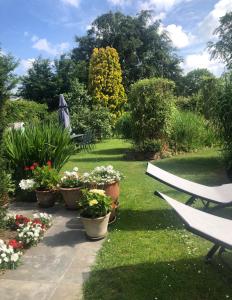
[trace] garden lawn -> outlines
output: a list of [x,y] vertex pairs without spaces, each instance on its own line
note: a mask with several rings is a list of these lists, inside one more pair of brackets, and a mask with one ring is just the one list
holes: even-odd
[[[65,167],[66,170],[78,165],[81,172],[91,170],[94,166],[111,164],[125,175],[125,179],[121,183],[120,210],[117,222],[109,226],[109,233],[98,256],[90,276],[84,288],[84,299],[103,300],[113,300],[188,299],[232,299],[232,288],[231,284],[232,274],[228,268],[221,264],[220,260],[216,257],[211,265],[206,265],[203,258],[212,244],[199,237],[193,235],[185,230],[180,219],[176,214],[164,201],[154,195],[154,191],[158,190],[182,201],[188,199],[185,195],[162,184],[145,175],[146,162],[124,160],[123,155],[130,145],[120,140],[110,140],[96,145],[92,152],[78,154],[72,157]],[[184,155],[155,162],[158,166],[188,179],[205,184],[219,184],[227,182],[222,163],[217,152],[212,150],[208,150],[196,153]],[[225,215],[232,217],[230,208],[223,211]],[[227,253],[226,257],[229,262],[230,257]]]

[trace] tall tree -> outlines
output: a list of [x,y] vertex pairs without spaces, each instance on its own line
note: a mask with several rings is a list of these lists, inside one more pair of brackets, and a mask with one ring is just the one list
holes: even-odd
[[175,51],[168,36],[164,31],[160,33],[160,21],[151,22],[151,12],[147,11],[143,11],[135,17],[130,16],[126,16],[119,12],[114,13],[110,12],[99,17],[92,23],[91,29],[87,31],[87,35],[82,37],[76,37],[77,47],[73,49],[73,58],[77,61],[85,61],[89,62],[93,49],[109,46],[115,48],[118,52],[123,72],[123,78],[127,88],[132,83],[142,78],[158,76],[165,77],[175,80],[179,75],[181,71],[179,65],[180,60]]
[[49,109],[53,109],[57,108],[58,104],[58,92],[59,92],[57,88],[56,77],[53,70],[50,59],[43,59],[39,56],[33,63],[32,67],[28,71],[27,75],[22,78],[22,84],[20,88],[20,95],[26,99],[35,101],[41,103],[47,103]]
[[112,113],[117,115],[121,112],[123,105],[126,101],[126,97],[124,88],[122,84],[122,74],[121,67],[119,61],[119,57],[117,51],[113,48],[108,47],[104,48],[95,48],[91,57],[89,71],[89,89],[92,96],[96,103],[108,108]]
[[232,69],[232,12],[230,12],[221,17],[220,20],[220,25],[215,29],[214,33],[218,38],[216,42],[212,42],[212,41],[208,43],[208,47],[212,58],[218,58],[222,60],[226,64],[228,68]]
[[186,96],[191,96],[194,94],[198,93],[198,92],[201,88],[203,83],[204,83],[205,78],[215,78],[215,76],[207,69],[201,68],[203,69],[198,68],[189,72],[184,78],[183,76],[183,83],[184,85],[183,90],[183,94]]
[[16,77],[13,72],[17,65],[18,64],[12,56],[3,54],[0,48],[0,121],[0,175],[0,204],[2,203],[3,199],[3,198],[7,192],[6,179],[7,179],[6,174],[4,170],[5,169],[5,165],[2,155],[3,157],[3,133],[5,125],[5,116],[4,109],[7,97],[9,97],[10,92],[15,85],[17,81]]

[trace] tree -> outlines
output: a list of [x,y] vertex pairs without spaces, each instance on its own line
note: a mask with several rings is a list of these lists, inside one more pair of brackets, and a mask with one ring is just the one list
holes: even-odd
[[0,176],[0,205],[4,200],[4,198],[8,191],[8,185],[7,187],[9,177],[8,176],[5,171],[5,164],[3,158],[3,133],[5,126],[5,105],[7,97],[9,97],[10,92],[14,87],[17,81],[17,79],[13,72],[17,65],[18,64],[12,56],[3,54],[0,48],[0,121]]
[[57,88],[56,77],[54,73],[51,65],[51,61],[48,59],[43,59],[40,57],[33,62],[32,67],[28,71],[27,75],[22,78],[22,84],[20,88],[20,95],[26,99],[35,101],[41,103],[47,103],[49,110],[58,108],[58,94],[59,92]]
[[72,82],[74,79],[78,77],[78,68],[74,61],[68,55],[62,54],[59,59],[54,60],[55,69],[55,73],[57,89],[58,94],[61,94],[69,92],[71,88]]
[[210,41],[208,44],[208,48],[211,54],[211,58],[218,58],[222,60],[227,66],[228,68],[232,68],[232,12],[230,12],[221,17],[220,20],[220,24],[216,29],[214,32],[214,35],[217,35],[217,41],[215,42]]
[[188,73],[187,74],[183,79],[184,84],[183,91],[184,96],[191,96],[194,94],[198,93],[201,88],[205,78],[215,78],[215,76],[207,69],[202,69],[198,68],[198,69],[193,70]]
[[122,73],[118,55],[116,49],[108,47],[104,48],[95,48],[91,57],[89,71],[89,91],[92,96],[95,103],[107,108],[114,114],[118,115],[122,110],[123,105],[126,101],[126,96],[124,88],[122,84]]
[[126,16],[119,12],[114,13],[110,12],[98,17],[92,24],[91,29],[87,31],[87,35],[82,37],[76,37],[77,47],[73,49],[72,57],[76,61],[89,61],[94,48],[98,48],[110,46],[116,49],[119,55],[123,73],[123,79],[127,90],[130,84],[139,79],[158,76],[162,77],[166,77],[174,80],[179,77],[181,70],[179,66],[180,59],[176,54],[174,49],[168,36],[164,31],[160,33],[160,21],[152,22],[150,11],[143,11],[135,17],[130,16]]

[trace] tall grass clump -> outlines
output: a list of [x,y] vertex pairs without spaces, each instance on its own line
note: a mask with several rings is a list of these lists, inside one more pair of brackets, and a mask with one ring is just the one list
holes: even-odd
[[202,148],[211,146],[217,142],[217,139],[215,131],[210,123],[201,115],[192,112],[175,110],[173,117],[172,124],[172,128],[170,136],[170,145],[172,149],[176,152],[182,151],[187,152],[195,150]]
[[71,155],[75,153],[75,146],[70,137],[69,132],[61,128],[50,123],[49,124],[45,123],[26,127],[24,131],[18,130],[9,130],[6,132],[4,140],[5,144],[5,156],[9,163],[13,171],[15,179],[19,180],[24,177],[25,173],[24,168],[32,165],[35,161],[40,165],[45,165],[49,159],[52,163],[52,166],[59,171],[67,161]]

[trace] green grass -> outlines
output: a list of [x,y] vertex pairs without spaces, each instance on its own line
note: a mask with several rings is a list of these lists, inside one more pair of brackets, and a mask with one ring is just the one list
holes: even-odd
[[[212,265],[205,265],[203,258],[212,244],[184,230],[181,220],[176,214],[165,202],[153,194],[156,189],[182,201],[188,199],[185,195],[166,186],[145,175],[146,162],[136,161],[127,161],[123,159],[123,154],[130,145],[120,140],[110,140],[96,146],[92,152],[79,154],[71,158],[64,168],[68,169],[77,165],[81,171],[89,170],[98,165],[111,164],[125,174],[125,178],[121,183],[120,210],[117,222],[109,228],[110,232],[99,253],[89,279],[84,288],[84,299],[103,300],[111,300],[190,299],[230,299],[232,295],[230,271],[216,257]],[[210,150],[192,154],[184,155],[156,162],[157,165],[185,178],[206,184],[220,184],[227,181],[219,155],[216,151]],[[231,217],[231,209],[222,211]]]

